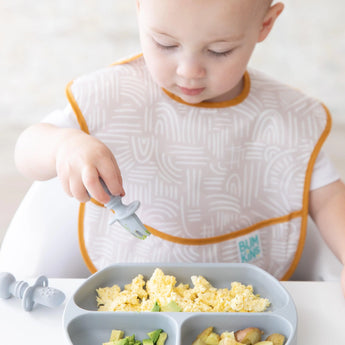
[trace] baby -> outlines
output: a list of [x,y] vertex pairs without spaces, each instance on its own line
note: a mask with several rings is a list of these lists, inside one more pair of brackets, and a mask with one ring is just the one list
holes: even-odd
[[[280,279],[288,279],[292,274],[302,254],[309,212],[329,247],[345,266],[345,188],[321,148],[330,130],[330,116],[327,108],[314,99],[247,67],[256,44],[265,40],[284,7],[282,3],[265,0],[137,0],[139,34],[143,53],[75,80],[66,88],[69,104],[65,111],[48,116],[44,121],[25,130],[17,141],[15,158],[18,168],[25,175],[36,180],[46,180],[58,176],[66,193],[80,201],[80,229],[82,254],[92,272],[114,262],[248,262],[258,265]],[[123,196],[129,200],[140,199],[142,206],[137,213],[152,234],[144,241],[137,240],[117,225],[108,226],[109,212],[101,206],[110,200],[99,181],[101,177],[112,194]],[[345,294],[345,270],[343,270],[342,285]],[[89,193],[95,198],[89,203]]]

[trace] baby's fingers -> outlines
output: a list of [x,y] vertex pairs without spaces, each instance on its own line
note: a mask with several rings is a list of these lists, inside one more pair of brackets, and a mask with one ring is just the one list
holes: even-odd
[[104,204],[110,201],[110,197],[109,195],[101,183],[99,175],[97,170],[96,169],[92,170],[89,170],[85,169],[82,174],[82,182],[86,189],[88,196],[91,197]]
[[105,165],[99,168],[99,174],[111,195],[115,195],[115,196],[119,195],[124,196],[125,194],[122,183],[122,177],[119,169],[115,159],[112,160],[105,163]]
[[62,187],[64,191],[68,196],[73,197],[74,197],[73,193],[71,190],[70,176],[65,172],[64,171],[60,172],[58,170],[58,177],[60,181]]
[[90,198],[90,197],[81,179],[79,178],[77,179],[70,179],[69,187],[71,195],[75,198],[80,202],[87,202]]
[[76,199],[80,202],[85,202],[89,200],[90,198],[86,189],[83,183],[80,175],[76,174],[74,174],[70,172],[69,174],[65,173],[60,173],[59,176],[60,181],[63,188],[67,195]]

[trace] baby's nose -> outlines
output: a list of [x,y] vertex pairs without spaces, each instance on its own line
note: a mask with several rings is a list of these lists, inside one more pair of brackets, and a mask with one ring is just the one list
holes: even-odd
[[185,79],[199,79],[204,77],[205,75],[205,69],[202,63],[196,59],[192,58],[185,58],[180,60],[178,64],[176,74]]

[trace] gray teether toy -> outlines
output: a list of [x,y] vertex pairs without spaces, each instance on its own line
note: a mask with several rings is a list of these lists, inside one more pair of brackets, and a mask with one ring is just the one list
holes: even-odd
[[26,311],[32,311],[34,304],[40,304],[49,307],[57,307],[64,301],[65,297],[64,293],[59,290],[49,287],[48,286],[48,279],[44,276],[40,276],[31,287],[27,282],[21,281],[16,281],[15,277],[11,273],[5,272],[0,272],[0,298],[7,299],[13,296],[17,298],[22,299],[22,303],[23,307]]
[[113,224],[117,221],[129,232],[134,236],[138,238],[143,240],[147,238],[150,234],[150,233],[143,224],[135,213],[135,212],[140,206],[140,201],[134,201],[126,206],[122,202],[122,196],[113,196],[107,187],[102,179],[99,179],[104,189],[111,198],[109,202],[104,205],[109,209],[115,211],[114,217],[110,220],[109,224]]

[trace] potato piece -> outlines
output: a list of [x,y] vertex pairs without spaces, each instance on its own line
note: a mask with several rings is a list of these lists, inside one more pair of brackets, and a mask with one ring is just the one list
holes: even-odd
[[220,337],[222,339],[227,337],[230,338],[235,339],[235,336],[233,331],[231,332],[226,331],[222,333]]
[[205,342],[208,336],[212,333],[213,329],[213,327],[212,326],[205,329],[198,335],[196,339],[192,344],[193,345],[204,345],[207,343]]
[[206,337],[205,343],[208,345],[218,345],[220,340],[220,338],[219,334],[215,333],[216,332],[211,332],[207,338]]
[[250,345],[252,345],[257,343],[261,341],[261,337],[263,333],[260,329],[252,327],[250,327],[245,329],[239,330],[235,332],[235,337],[237,341],[243,344]]
[[233,338],[229,337],[225,337],[221,339],[218,345],[243,345],[243,344],[238,342]]
[[270,341],[264,340],[266,341],[261,341],[256,343],[255,345],[274,345],[272,341]]
[[206,343],[202,340],[199,338],[198,338],[191,344],[194,345],[206,345]]
[[242,345],[242,344],[236,341],[234,332],[233,331],[231,332],[226,331],[221,334],[220,339],[221,339],[218,345]]
[[197,338],[199,338],[204,341],[206,340],[209,335],[213,332],[213,327],[211,327],[213,326],[209,327],[204,330],[199,334]]
[[285,341],[285,336],[281,334],[277,333],[274,333],[270,335],[266,338],[267,341],[271,341],[273,344],[274,345],[283,345]]

